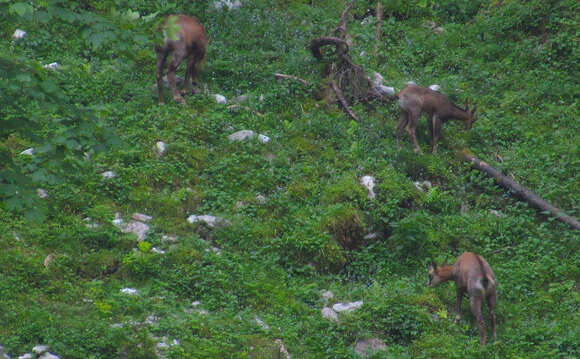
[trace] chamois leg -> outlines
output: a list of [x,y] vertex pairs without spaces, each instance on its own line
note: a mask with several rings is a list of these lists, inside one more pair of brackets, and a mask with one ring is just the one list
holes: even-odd
[[412,141],[414,149],[415,154],[422,154],[422,151],[419,145],[415,135],[417,123],[420,114],[409,113],[409,118],[408,125],[406,129]]
[[433,145],[432,152],[434,154],[436,154],[438,149],[438,141],[440,137],[441,126],[441,122],[439,118],[435,115],[430,119],[430,126],[432,137],[432,141]]
[[492,335],[495,339],[497,337],[496,328],[496,320],[495,309],[497,298],[496,293],[493,293],[487,297],[487,301],[489,309],[490,316],[491,330]]
[[182,104],[185,104],[185,100],[177,88],[176,83],[175,77],[176,75],[176,71],[180,64],[182,62],[186,55],[185,51],[181,51],[177,49],[173,52],[173,55],[168,67],[168,78],[169,82],[172,92],[174,100]]
[[160,46],[156,46],[155,48],[157,55],[157,64],[156,75],[157,87],[158,91],[159,103],[164,103],[163,88],[163,70],[165,67],[166,60],[169,50],[165,48]]
[[480,344],[485,346],[486,342],[486,326],[485,321],[482,314],[482,296],[474,296],[472,295],[470,299],[471,308],[472,312],[476,318],[480,335]]
[[190,92],[192,85],[192,74],[194,70],[195,64],[195,58],[191,55],[188,59],[187,65],[186,74],[183,86],[181,93],[184,95],[188,94]]
[[403,129],[407,126],[408,122],[408,113],[402,110],[401,110],[399,122],[398,122],[396,130],[397,145],[400,149],[401,147],[400,143],[400,139]]
[[454,323],[456,323],[461,319],[462,305],[461,307],[463,295],[464,297],[465,289],[463,288],[457,287],[456,291],[457,293],[456,313],[456,317],[455,318]]

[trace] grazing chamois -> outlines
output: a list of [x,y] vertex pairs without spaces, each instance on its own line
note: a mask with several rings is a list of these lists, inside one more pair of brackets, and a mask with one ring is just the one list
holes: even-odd
[[457,258],[456,262],[452,265],[447,265],[446,259],[440,267],[434,262],[428,266],[429,282],[429,286],[437,286],[441,283],[451,280],[455,280],[457,295],[457,312],[455,322],[461,318],[461,304],[463,295],[467,292],[470,297],[471,310],[477,320],[480,337],[480,343],[485,346],[486,340],[486,326],[483,316],[482,304],[484,297],[488,304],[490,316],[492,337],[496,338],[496,326],[495,309],[497,298],[496,287],[497,289],[497,282],[490,266],[481,256],[470,252],[465,252]]
[[433,154],[437,153],[438,141],[440,137],[441,127],[443,123],[450,119],[456,119],[463,120],[466,130],[470,130],[473,123],[477,120],[476,105],[470,109],[468,100],[466,100],[465,110],[461,109],[452,103],[448,97],[436,91],[413,84],[409,84],[398,93],[398,105],[401,111],[399,120],[396,131],[397,143],[400,147],[400,137],[402,132],[405,128],[411,138],[415,152],[421,154],[422,152],[418,144],[415,133],[419,117],[424,112],[429,118],[428,124],[432,136],[433,146]]
[[163,72],[168,54],[173,51],[171,60],[168,66],[167,75],[172,92],[174,100],[185,105],[185,100],[177,88],[175,80],[175,74],[178,67],[183,60],[187,58],[187,67],[185,79],[182,92],[185,94],[191,89],[192,82],[197,82],[197,75],[205,59],[207,46],[209,41],[204,28],[194,17],[183,15],[169,15],[164,20],[160,27],[163,31],[164,38],[162,44],[156,44],[155,49],[157,56],[157,69],[156,76],[159,100],[162,104],[164,100],[162,92],[163,86]]

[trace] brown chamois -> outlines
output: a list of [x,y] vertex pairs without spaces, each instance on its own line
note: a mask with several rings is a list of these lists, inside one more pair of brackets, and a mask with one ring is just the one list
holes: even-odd
[[497,289],[497,282],[490,266],[481,256],[470,252],[466,252],[460,255],[454,265],[448,265],[446,260],[441,266],[437,266],[435,262],[428,266],[429,280],[429,286],[436,286],[442,283],[450,280],[454,280],[456,284],[457,296],[457,312],[455,322],[461,318],[461,304],[463,295],[467,292],[470,297],[471,310],[477,320],[480,337],[480,342],[483,346],[486,342],[486,326],[482,311],[482,304],[484,297],[488,304],[490,316],[492,337],[496,338],[496,326],[495,309],[497,298],[496,287]]
[[397,143],[400,147],[400,137],[402,132],[405,128],[411,138],[415,152],[421,154],[422,152],[418,144],[415,134],[416,129],[420,115],[424,113],[429,117],[428,124],[432,136],[433,148],[432,152],[437,154],[438,141],[440,137],[441,127],[443,123],[450,119],[456,119],[463,120],[466,130],[470,130],[473,123],[477,120],[476,105],[469,109],[469,101],[466,100],[465,110],[461,109],[452,103],[448,97],[436,91],[413,84],[409,84],[398,93],[398,105],[401,111],[399,120],[396,131]]
[[196,83],[198,73],[205,60],[207,46],[209,41],[204,28],[194,17],[183,15],[169,15],[164,20],[160,27],[163,31],[164,38],[162,44],[156,44],[155,49],[157,56],[157,69],[156,76],[159,99],[160,103],[164,102],[162,91],[163,83],[162,84],[163,72],[168,54],[174,52],[168,66],[167,75],[172,92],[174,100],[185,105],[185,100],[177,88],[175,80],[175,74],[178,67],[184,59],[188,59],[185,79],[182,92],[187,93],[191,88],[192,83]]

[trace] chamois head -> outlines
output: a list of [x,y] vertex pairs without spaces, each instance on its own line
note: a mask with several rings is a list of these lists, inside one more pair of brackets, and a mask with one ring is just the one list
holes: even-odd
[[477,105],[473,105],[473,106],[470,110],[469,105],[469,101],[470,100],[466,99],[465,108],[464,112],[465,111],[468,115],[468,116],[464,121],[465,129],[467,130],[471,130],[473,123],[477,121],[477,116],[476,109]]
[[432,263],[428,265],[428,270],[429,280],[428,285],[431,286],[437,286],[443,282],[444,282],[446,278],[444,278],[441,274],[443,273],[440,273],[441,267],[446,267],[447,265],[447,259],[445,259],[440,268],[434,260]]

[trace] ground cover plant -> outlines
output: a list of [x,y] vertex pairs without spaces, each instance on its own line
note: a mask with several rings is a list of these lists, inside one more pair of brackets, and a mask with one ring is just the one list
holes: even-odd
[[[352,40],[348,53],[370,73],[378,71],[398,92],[409,80],[425,86],[436,84],[457,104],[469,97],[477,104],[479,118],[469,133],[453,121],[444,125],[437,155],[432,155],[426,120],[420,119],[416,135],[425,155],[415,155],[407,137],[396,147],[395,129],[399,114],[393,100],[351,104],[361,123],[353,121],[324,95],[324,63],[314,58],[306,45],[335,28],[346,4],[335,1],[243,1],[230,8],[223,2],[119,1],[0,1],[0,345],[14,358],[43,343],[62,358],[280,358],[286,350],[293,358],[356,358],[356,343],[376,338],[386,345],[373,358],[572,358],[580,356],[580,233],[518,200],[461,159],[458,152],[465,148],[576,218],[580,218],[580,161],[578,5],[572,0],[550,1],[383,1],[382,37],[376,42],[375,0],[357,1],[347,28]],[[186,104],[158,104],[155,80],[155,29],[163,14],[192,13],[205,27],[210,40],[204,71],[200,75],[201,94],[185,96]],[[476,321],[464,300],[462,321],[454,324],[455,286],[427,287],[427,263],[455,258],[464,251],[478,252],[491,264],[498,282],[497,340],[480,347]],[[151,216],[144,239],[122,230],[135,212]],[[363,301],[358,310],[338,313],[338,322],[322,317],[321,310],[334,304]],[[268,136],[233,143],[227,136],[243,129]],[[215,225],[186,221],[191,215],[212,215],[223,219]],[[374,199],[360,182],[363,176],[375,177]],[[273,73],[291,74],[307,81],[275,80]],[[216,103],[215,93],[227,97],[227,104]],[[21,39],[12,37],[18,28],[27,32]]]

